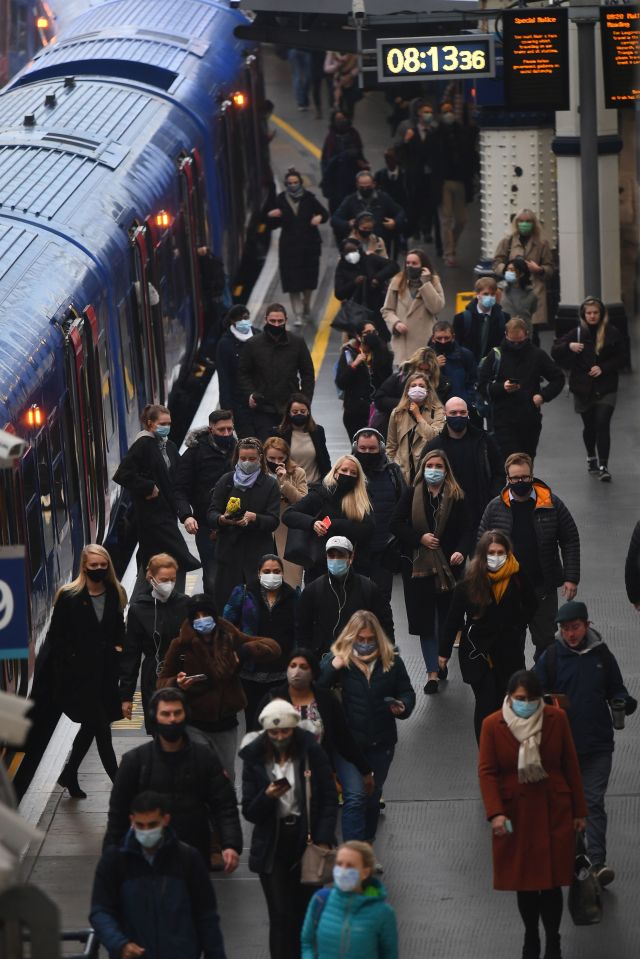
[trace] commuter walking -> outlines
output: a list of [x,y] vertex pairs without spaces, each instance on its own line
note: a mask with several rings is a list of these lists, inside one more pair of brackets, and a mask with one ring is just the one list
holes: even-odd
[[569,387],[574,397],[574,409],[581,417],[583,424],[583,440],[587,454],[587,471],[605,482],[611,482],[611,475],[608,468],[610,448],[610,423],[616,406],[618,383],[618,371],[625,365],[625,351],[621,335],[610,323],[604,303],[599,298],[588,297],[581,305],[579,313],[579,325],[553,343],[552,358],[564,368],[570,370]]
[[150,704],[150,717],[154,726],[154,739],[124,754],[111,792],[104,847],[121,845],[130,827],[129,814],[134,797],[143,791],[150,790],[170,798],[172,827],[178,838],[198,850],[208,867],[210,859],[212,825],[220,837],[225,872],[233,872],[237,867],[242,849],[242,834],[233,786],[224,771],[217,754],[210,746],[192,740],[186,729],[188,716],[186,698],[180,690],[168,688],[155,692]]
[[[495,440],[504,459],[516,452],[526,452],[531,458],[535,458],[542,426],[542,416],[541,407],[552,400],[561,393],[565,380],[563,372],[544,350],[533,345],[529,338],[525,321],[519,318],[513,318],[505,325],[505,337],[499,348],[491,350],[480,365],[478,375],[478,389],[492,405],[491,417]],[[546,385],[542,387],[542,380],[547,380]]]
[[59,589],[54,599],[53,612],[46,640],[53,672],[53,697],[56,704],[69,719],[79,724],[67,762],[58,779],[58,784],[67,789],[71,798],[86,799],[86,794],[78,784],[78,769],[95,738],[102,766],[113,782],[117,771],[117,762],[112,744],[110,723],[122,718],[118,688],[120,660],[125,640],[125,631],[123,613],[127,600],[124,589],[117,579],[111,559],[106,549],[98,544],[90,544],[82,550],[78,575],[73,581]]
[[390,281],[382,311],[382,315],[391,335],[391,345],[396,365],[400,366],[408,360],[417,349],[425,347],[430,338],[435,317],[445,306],[445,298],[440,279],[426,253],[419,249],[412,249],[406,255],[404,268]]
[[547,304],[547,285],[555,271],[553,256],[549,242],[545,236],[538,218],[532,210],[525,208],[519,211],[513,219],[509,233],[500,241],[496,250],[493,265],[494,272],[500,276],[504,273],[508,263],[513,261],[515,257],[521,257],[528,267],[532,281],[532,287],[537,299],[537,308],[532,318],[534,327],[542,327],[549,322]]
[[342,830],[343,840],[356,839],[374,843],[380,812],[380,799],[393,759],[397,740],[396,719],[408,719],[415,706],[415,695],[405,666],[374,613],[361,609],[351,617],[323,661],[319,685],[328,688],[339,688],[348,724],[373,773],[374,789],[368,793],[360,771],[338,753],[334,759],[338,778],[343,789]]
[[310,400],[303,393],[293,393],[288,399],[283,418],[276,433],[289,445],[291,458],[304,470],[306,479],[309,486],[320,481],[332,468],[326,444],[326,435],[323,427],[315,422],[312,416]]
[[616,658],[589,621],[587,607],[583,602],[572,601],[564,604],[558,611],[557,618],[559,633],[554,643],[543,654],[534,668],[545,692],[563,694],[566,698],[566,709],[578,757],[588,812],[586,828],[587,846],[594,873],[602,886],[609,885],[615,878],[614,870],[607,863],[605,796],[611,772],[614,747],[614,729],[624,725],[624,716],[635,712],[638,702],[627,692]]
[[224,610],[224,619],[231,623],[248,636],[265,636],[275,641],[280,649],[279,656],[260,663],[247,658],[241,665],[239,675],[246,698],[245,716],[247,732],[257,728],[258,707],[270,690],[281,685],[286,675],[286,663],[295,641],[298,594],[283,578],[283,561],[274,554],[267,554],[261,558],[255,579],[249,584],[241,584],[234,589]]
[[[263,731],[245,738],[240,754],[243,764],[242,812],[245,818],[254,826],[249,857],[249,869],[259,875],[269,914],[269,949],[271,959],[299,959],[301,929],[313,886],[302,885],[300,861],[309,834],[315,844],[328,849],[334,846],[337,814],[337,796],[330,764],[324,751],[312,734],[298,727],[300,716],[293,706],[282,700],[274,700],[261,711],[259,719]],[[308,784],[310,788],[309,819],[305,792]]]
[[263,440],[275,433],[284,413],[291,393],[301,390],[311,400],[314,392],[315,376],[310,354],[303,338],[286,330],[287,314],[283,305],[275,303],[266,306],[264,331],[249,340],[241,355],[238,376],[241,393],[248,403],[254,427],[254,435]]
[[328,132],[323,144],[321,159],[321,167],[322,179],[320,184],[323,195],[327,198],[329,209],[332,214],[337,210],[343,200],[353,189],[354,179],[358,171],[365,169],[368,165],[363,153],[363,144],[359,133],[353,126],[350,118],[343,110],[337,109],[332,115]]
[[311,192],[305,189],[301,174],[293,168],[289,168],[285,176],[285,190],[277,196],[275,206],[267,213],[270,229],[280,228],[279,257],[280,283],[284,292],[290,295],[295,327],[300,327],[311,319],[311,295],[317,287],[322,240],[318,227],[329,219],[329,213]]
[[253,426],[247,398],[241,393],[238,374],[241,356],[248,341],[260,331],[253,327],[248,308],[240,303],[230,308],[225,318],[226,329],[219,341],[216,353],[216,372],[218,376],[220,408],[231,412],[237,437],[243,438],[252,433]]
[[232,459],[233,471],[223,475],[214,488],[207,514],[208,526],[217,532],[216,546],[218,563],[214,595],[218,608],[223,609],[235,585],[253,579],[260,556],[273,551],[273,534],[280,523],[280,492],[277,481],[267,472],[261,443],[253,436],[239,441]]
[[475,388],[477,380],[477,365],[472,352],[465,347],[459,346],[455,341],[455,336],[452,325],[448,321],[439,320],[434,323],[431,337],[429,344],[436,354],[439,367],[450,385],[450,391],[447,397],[452,396],[460,397],[469,404],[475,399]]
[[537,310],[538,299],[532,288],[530,270],[525,260],[518,256],[506,263],[503,275],[504,286],[500,300],[501,309],[512,317],[519,317],[525,321],[529,335],[536,346],[540,346],[538,328],[533,326],[533,317]]
[[474,283],[475,296],[467,305],[465,309],[454,316],[453,327],[456,342],[460,346],[470,350],[478,364],[495,347],[499,346],[504,336],[505,324],[510,317],[502,309],[497,300],[498,287],[494,277],[482,276]]
[[466,204],[473,199],[473,178],[479,167],[478,158],[472,131],[468,125],[460,123],[455,116],[453,104],[445,101],[441,107],[439,128],[437,132],[439,140],[439,157],[442,167],[442,185],[439,196],[439,214],[442,236],[445,265],[449,267],[457,266],[457,245],[467,221]]
[[462,580],[456,585],[445,624],[439,652],[439,667],[446,670],[457,633],[461,632],[459,651],[460,667],[463,680],[471,685],[475,698],[474,725],[478,742],[483,720],[500,707],[504,699],[510,677],[525,666],[524,644],[526,628],[537,607],[537,601],[532,583],[520,569],[508,537],[498,531],[490,530],[482,535]]
[[[302,959],[333,959],[340,955],[354,959],[368,959],[373,956],[383,959],[398,959],[398,936],[395,912],[386,900],[387,896],[385,888],[375,874],[376,863],[373,851],[367,843],[352,840],[342,844],[338,849],[333,874],[333,886],[317,891],[309,905],[302,932]],[[345,942],[348,942],[348,952],[344,951]]]
[[[282,515],[290,505],[299,501],[309,490],[304,470],[292,460],[288,444],[279,435],[268,438],[264,446],[265,465],[278,483],[280,491],[280,523],[275,533],[274,538],[278,555],[284,558],[288,529],[282,521]],[[299,588],[302,584],[303,567],[283,560],[285,580],[291,586]]]
[[442,403],[450,393],[450,383],[442,373],[435,352],[430,346],[417,349],[400,367],[396,372],[392,373],[374,393],[374,405],[376,410],[371,423],[386,439],[390,415],[402,398],[404,388],[409,377],[414,373],[421,373],[425,374],[430,387],[434,390]]
[[207,522],[207,513],[212,491],[221,477],[231,469],[231,462],[236,446],[233,413],[228,409],[219,409],[209,413],[209,426],[188,432],[185,441],[186,448],[178,463],[174,480],[174,496],[178,516],[188,534],[195,535],[196,544],[203,568],[203,583],[205,591],[212,592],[215,587],[216,561],[216,532],[210,529]]
[[633,531],[628,550],[625,563],[625,586],[629,602],[634,605],[636,609],[640,611],[640,521],[635,526]]
[[308,110],[309,106],[309,97],[311,85],[311,55],[309,51],[296,49],[289,49],[287,53],[287,58],[291,67],[294,93],[297,105],[299,111],[304,112]]
[[435,233],[437,255],[442,255],[442,245],[438,212],[444,173],[442,159],[442,139],[438,132],[438,125],[432,104],[427,100],[418,97],[410,103],[410,118],[399,125],[396,133],[395,146],[407,179],[409,222],[407,234],[419,242],[422,238],[426,244],[433,243]]
[[114,481],[128,491],[131,497],[137,524],[139,546],[137,557],[139,573],[134,594],[144,586],[144,575],[151,556],[166,551],[176,559],[179,569],[177,581],[179,591],[184,592],[187,572],[200,567],[200,562],[190,553],[179,530],[173,483],[179,459],[177,447],[168,437],[171,426],[171,413],[165,406],[147,404],[141,415],[142,428],[113,476]]
[[146,574],[146,586],[129,606],[126,625],[126,634],[120,669],[120,694],[123,718],[132,719],[133,700],[141,664],[140,685],[146,731],[151,735],[153,731],[149,716],[149,702],[156,688],[157,679],[162,670],[167,651],[173,639],[177,638],[188,611],[189,597],[176,590],[177,562],[168,554],[162,553],[150,558]]
[[370,170],[361,170],[355,177],[355,191],[346,196],[332,215],[331,222],[338,240],[346,238],[355,225],[357,215],[365,211],[373,216],[375,234],[381,238],[388,247],[397,233],[402,233],[406,219],[404,211],[392,198],[376,187],[374,178]]
[[391,460],[400,466],[406,483],[411,486],[417,474],[425,444],[442,431],[446,421],[444,409],[432,385],[425,374],[415,373],[408,377],[405,383],[401,400],[391,414],[387,436],[387,454]]
[[366,248],[357,237],[349,237],[340,244],[341,255],[336,265],[334,277],[334,296],[341,301],[352,300],[371,312],[370,318],[379,334],[388,342],[389,335],[380,313],[384,301],[387,284],[397,271],[397,263],[374,252],[366,252]]
[[355,216],[355,222],[347,239],[355,239],[366,254],[374,253],[387,260],[389,257],[384,240],[375,233],[375,218],[369,211],[365,210]]
[[373,392],[392,374],[393,362],[392,355],[388,347],[377,331],[374,323],[367,320],[359,323],[355,335],[341,348],[335,379],[336,387],[343,392],[343,423],[351,442],[358,431],[368,425],[371,409]]
[[[405,171],[398,159],[398,153],[394,147],[389,147],[384,153],[385,166],[375,173],[375,180],[381,190],[391,197],[405,212],[411,208],[408,199],[408,185]],[[409,226],[406,222],[401,232],[396,231],[388,252],[391,258],[395,260],[406,251]]]
[[562,887],[572,884],[575,858],[575,833],[585,829],[586,807],[576,752],[568,720],[562,710],[543,704],[541,683],[533,672],[521,671],[511,677],[502,708],[488,717],[482,726],[478,770],[483,801],[493,835],[493,869],[495,889],[517,891],[518,909],[525,928],[523,959],[540,959],[540,918],[544,927],[546,942],[545,959],[562,959],[559,931],[563,908]]
[[404,493],[393,514],[390,530],[398,537],[402,551],[402,572],[409,633],[418,635],[428,677],[423,690],[427,695],[438,693],[440,679],[447,679],[447,669],[439,672],[438,653],[454,587],[466,558],[471,553],[472,539],[471,522],[462,491],[456,480],[447,457],[441,450],[433,450],[424,456],[414,482]]
[[90,921],[99,941],[108,951],[111,959],[131,959],[143,955],[148,959],[167,959],[178,956],[182,959],[222,959],[226,957],[214,890],[198,852],[187,844],[178,840],[171,826],[171,813],[166,797],[157,792],[145,791],[133,798],[129,815],[130,827],[121,846],[108,846],[97,864],[91,899]]
[[237,750],[238,713],[247,707],[247,700],[239,676],[239,669],[264,663],[268,668],[281,657],[280,645],[271,638],[244,634],[229,622],[219,617],[216,605],[205,593],[190,597],[187,615],[177,638],[173,640],[167,652],[163,668],[158,678],[157,688],[177,688],[184,694],[189,710],[188,730],[191,740],[209,745],[215,750],[230,781],[235,782],[235,758]]

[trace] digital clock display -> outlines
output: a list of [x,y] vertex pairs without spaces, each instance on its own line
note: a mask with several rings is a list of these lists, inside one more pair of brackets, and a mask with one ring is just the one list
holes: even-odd
[[487,35],[468,36],[468,35],[442,37],[377,39],[378,82],[439,79],[452,76],[461,77],[490,77],[495,76],[494,37]]

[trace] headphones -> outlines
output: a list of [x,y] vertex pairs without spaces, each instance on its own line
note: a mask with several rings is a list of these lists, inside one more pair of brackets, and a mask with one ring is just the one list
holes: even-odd
[[354,434],[351,449],[351,451],[354,455],[357,451],[357,441],[359,436],[363,434],[374,435],[378,438],[380,445],[380,453],[386,453],[386,444],[383,435],[376,429],[372,427],[363,427]]
[[580,319],[586,322],[585,317],[585,309],[586,305],[597,304],[600,311],[600,322],[604,318],[606,310],[604,302],[596,296],[587,296],[580,306],[579,313]]
[[[185,712],[185,717],[188,724],[190,717],[190,708],[186,696],[180,689],[171,687],[165,687],[159,690],[156,690],[150,699],[148,705],[148,722],[156,731],[157,727],[156,715],[159,702],[165,701],[170,702],[178,701],[183,705]],[[170,699],[166,694],[171,693]]]

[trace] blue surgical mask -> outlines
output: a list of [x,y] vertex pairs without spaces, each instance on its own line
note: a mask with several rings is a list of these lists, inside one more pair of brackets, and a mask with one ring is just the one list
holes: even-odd
[[354,868],[347,868],[336,865],[333,868],[333,877],[334,885],[341,891],[346,893],[355,891],[358,887],[360,883],[360,874],[358,870]]
[[158,437],[165,438],[169,435],[171,427],[170,425],[159,425],[156,429],[156,434]]
[[491,309],[495,305],[496,301],[496,297],[493,295],[482,295],[480,298],[480,302],[482,306],[486,309]]
[[252,460],[253,461],[243,461],[239,460],[237,464],[238,470],[246,475],[252,475],[260,469],[260,462]]
[[528,719],[536,712],[541,701],[538,699],[529,702],[514,699],[511,703],[511,708],[515,715],[522,719]]
[[369,656],[377,650],[378,646],[377,642],[366,643],[360,642],[354,642],[353,647],[355,651],[359,656],[364,657]]
[[438,468],[427,468],[424,469],[424,478],[427,483],[433,485],[437,485],[443,481],[445,477],[445,471]]
[[334,576],[341,577],[345,576],[349,568],[349,562],[345,559],[335,558],[337,559],[327,559],[327,565],[329,573]]
[[515,282],[517,278],[516,273],[513,271],[505,271],[504,276],[506,282],[511,283]]
[[159,844],[163,838],[164,828],[161,826],[151,829],[145,830],[134,829],[135,838],[142,847],[146,849],[153,848]]
[[243,319],[235,322],[235,327],[238,332],[242,334],[245,334],[251,331],[252,327],[251,320],[249,319]]
[[200,634],[209,634],[215,629],[216,623],[213,616],[206,616],[194,620],[192,625],[195,631]]

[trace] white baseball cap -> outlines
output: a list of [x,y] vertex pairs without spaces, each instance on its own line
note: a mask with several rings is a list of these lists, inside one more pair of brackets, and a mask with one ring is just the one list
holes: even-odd
[[326,552],[333,548],[343,550],[350,553],[354,553],[354,547],[350,540],[343,536],[331,536],[326,543]]

